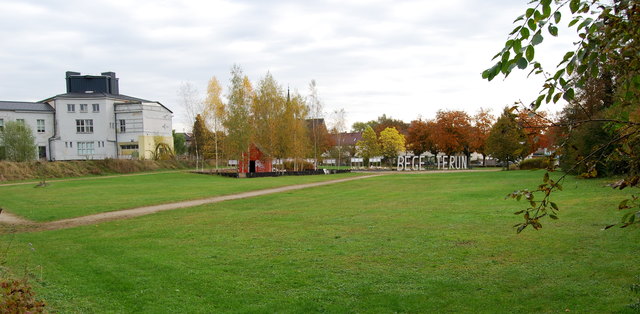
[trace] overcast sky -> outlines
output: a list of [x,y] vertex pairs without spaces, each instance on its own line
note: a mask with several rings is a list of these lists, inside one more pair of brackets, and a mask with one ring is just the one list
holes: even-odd
[[[527,0],[457,0],[435,1],[349,0],[304,1],[195,1],[148,0],[127,1],[105,0],[0,0],[0,100],[36,101],[65,92],[64,71],[77,71],[88,75],[112,70],[119,77],[121,94],[159,101],[174,111],[174,128],[181,131],[185,128],[183,111],[176,92],[182,82],[190,82],[204,94],[209,77],[216,76],[227,89],[231,65],[239,64],[255,85],[269,70],[279,83],[306,96],[310,80],[315,79],[328,117],[331,111],[342,108],[346,111],[348,123],[372,120],[383,114],[409,122],[419,117],[432,119],[438,109],[465,110],[473,115],[480,107],[493,108],[494,114],[519,99],[529,103],[540,89],[541,78],[525,80],[526,73],[514,73],[505,82],[500,77],[490,83],[481,79],[481,72],[492,65],[491,58],[502,46],[513,26],[512,21],[526,9]],[[569,47],[572,38],[561,35],[558,39],[546,37],[536,54],[556,62]]]

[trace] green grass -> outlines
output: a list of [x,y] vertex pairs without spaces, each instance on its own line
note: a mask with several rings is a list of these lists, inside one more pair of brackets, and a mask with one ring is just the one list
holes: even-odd
[[639,274],[639,228],[600,230],[605,225],[620,218],[615,206],[628,191],[614,192],[602,187],[604,180],[569,180],[556,199],[561,208],[560,221],[544,221],[542,231],[527,230],[519,235],[510,227],[521,219],[511,213],[525,204],[502,198],[516,187],[535,187],[541,177],[541,172],[499,172],[391,175],[156,214],[133,219],[71,229],[0,236],[0,249],[9,246],[6,264],[17,276],[26,272],[54,310],[62,312],[359,312],[380,313],[403,312],[469,312],[478,313],[547,312],[622,312],[632,297],[627,288]]
[[178,172],[143,175],[68,181],[49,181],[50,185],[43,188],[34,188],[35,184],[31,185],[0,186],[0,206],[10,212],[35,221],[50,221],[136,207],[223,195],[295,184],[323,181],[357,175],[351,174],[304,176],[294,176],[242,179]]

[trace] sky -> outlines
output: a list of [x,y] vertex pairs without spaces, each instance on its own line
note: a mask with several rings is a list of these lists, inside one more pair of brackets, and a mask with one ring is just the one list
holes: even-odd
[[[93,75],[109,71],[117,72],[122,94],[161,102],[174,112],[173,126],[178,132],[189,129],[178,91],[181,84],[193,84],[204,99],[208,80],[215,75],[226,90],[229,85],[229,71],[234,64],[240,65],[255,85],[269,71],[282,86],[307,96],[310,81],[315,79],[329,125],[334,110],[344,109],[349,127],[353,122],[373,120],[383,114],[409,122],[418,118],[433,119],[438,110],[463,110],[473,115],[481,108],[492,109],[497,116],[504,107],[520,100],[529,104],[541,89],[542,77],[526,78],[528,72],[517,71],[505,80],[499,76],[491,82],[481,79],[481,72],[493,65],[491,59],[503,46],[508,34],[515,26],[511,22],[526,10],[528,0],[458,0],[436,1],[372,0],[265,1],[79,0],[0,0],[0,100],[37,101],[65,92],[65,71],[74,71]],[[546,37],[535,53],[551,71],[571,45],[573,35],[562,29],[559,38]],[[552,112],[560,110],[559,105],[542,107]]]

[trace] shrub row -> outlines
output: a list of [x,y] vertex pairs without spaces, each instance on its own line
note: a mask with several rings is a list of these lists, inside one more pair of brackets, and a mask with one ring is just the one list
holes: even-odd
[[102,160],[72,161],[64,161],[44,162],[40,161],[24,162],[18,162],[0,161],[0,181],[29,180],[29,179],[48,178],[77,177],[82,176],[130,173],[159,170],[164,169],[184,169],[194,167],[194,161],[189,161],[167,160],[166,161],[136,160],[106,159]]

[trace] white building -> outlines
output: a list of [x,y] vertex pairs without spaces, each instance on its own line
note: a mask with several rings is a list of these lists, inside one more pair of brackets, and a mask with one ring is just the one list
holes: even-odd
[[118,80],[113,72],[106,72],[97,76],[85,75],[75,72],[66,72],[67,92],[36,103],[0,101],[0,128],[7,121],[17,121],[21,119],[33,130],[39,150],[39,157],[51,160],[75,160],[117,158],[130,158],[151,159],[158,143],[165,143],[173,148],[172,129],[172,112],[161,103],[119,94]]

